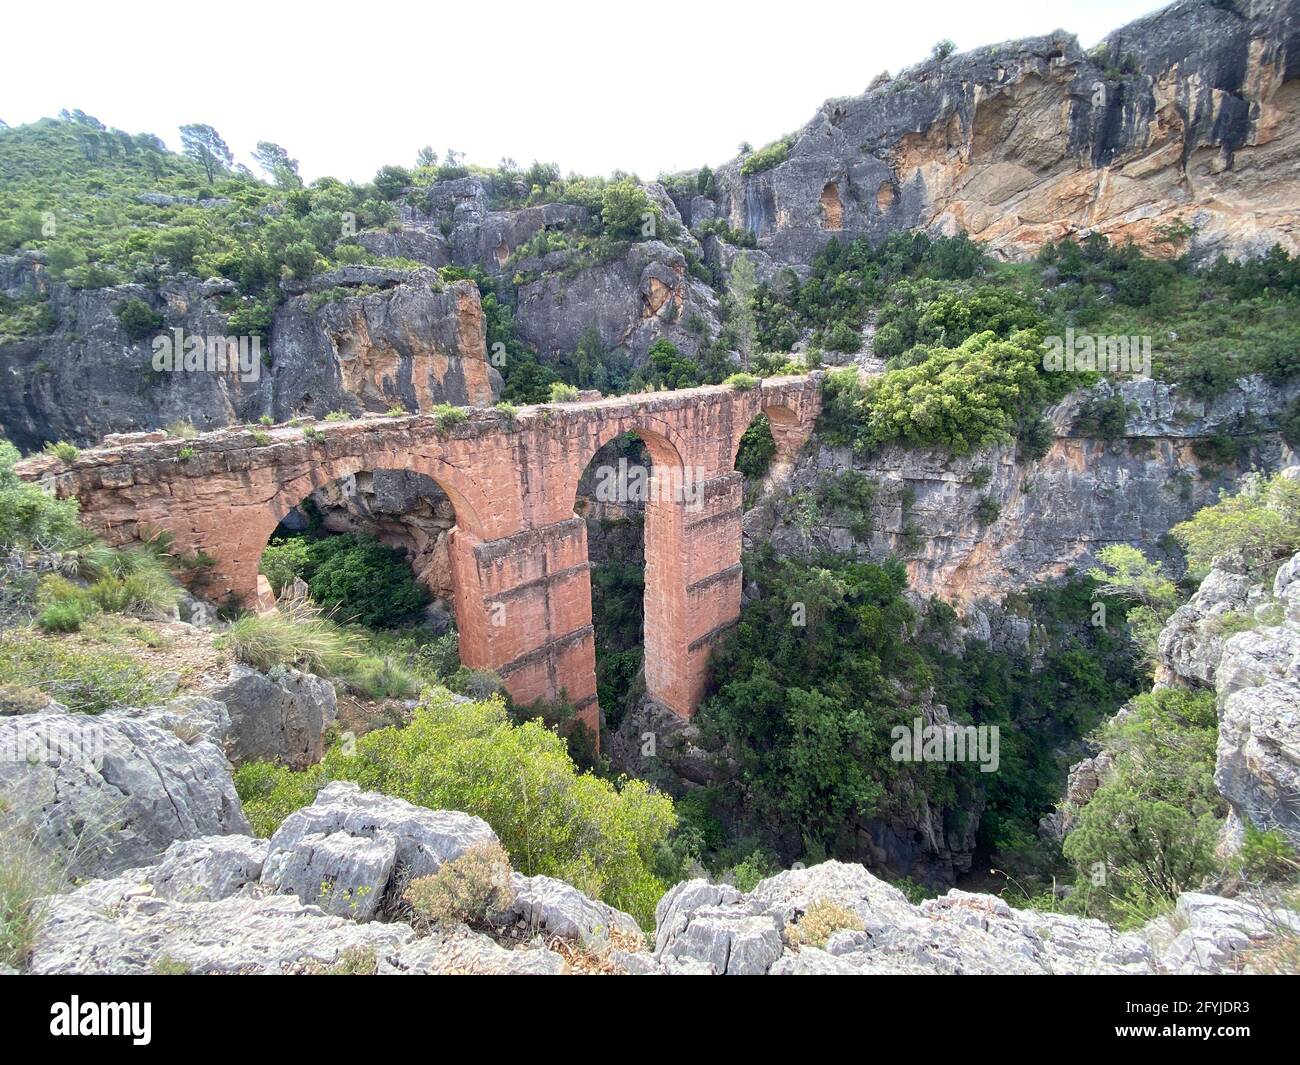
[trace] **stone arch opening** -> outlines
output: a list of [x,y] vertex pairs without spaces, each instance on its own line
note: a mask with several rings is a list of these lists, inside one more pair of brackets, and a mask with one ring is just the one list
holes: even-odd
[[582,471],[575,491],[574,510],[585,522],[598,689],[607,724],[615,729],[625,710],[635,672],[644,667],[646,694],[685,715],[694,708],[687,690],[685,576],[682,537],[691,503],[702,487],[685,465],[678,447],[664,434],[643,426],[633,426],[603,435]]
[[[732,446],[732,466],[749,477],[783,476],[794,463],[799,449],[810,435],[811,427],[805,424],[794,410],[781,404],[763,405],[748,422],[741,426]],[[750,469],[742,468],[742,460]]]
[[[436,479],[415,469],[378,466],[343,474],[311,489],[298,503],[287,508],[263,548],[259,563],[259,598],[265,600],[268,583],[273,596],[289,598],[304,594],[304,587],[331,551],[340,550],[340,536],[356,546],[376,542],[409,567],[415,586],[425,592],[420,614],[435,636],[450,628],[454,617],[455,592],[451,559],[451,542],[460,512],[447,489]],[[417,619],[411,594],[398,594],[391,604],[391,616],[378,618],[372,610],[359,620],[372,627],[414,623]],[[322,606],[339,610],[346,620],[347,607],[323,601]],[[374,551],[372,565],[388,557]]]

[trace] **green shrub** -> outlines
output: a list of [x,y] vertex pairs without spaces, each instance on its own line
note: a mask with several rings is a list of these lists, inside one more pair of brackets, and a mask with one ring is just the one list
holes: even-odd
[[76,602],[51,603],[42,610],[35,620],[42,631],[49,633],[66,633],[78,631],[90,615],[85,606]]
[[741,172],[743,176],[749,176],[774,168],[787,160],[794,145],[794,137],[788,136],[773,142],[749,154],[742,163]]
[[760,413],[743,433],[738,450],[735,468],[744,474],[746,478],[757,480],[765,475],[776,453],[776,443],[772,434],[768,417]]
[[309,567],[311,558],[309,541],[303,536],[273,538],[262,554],[259,570],[268,579],[273,591],[277,596],[297,578],[301,578]]
[[390,627],[408,622],[419,616],[429,597],[428,589],[416,581],[404,553],[372,538],[339,535],[312,541],[308,549],[310,564],[304,572],[312,599],[344,620],[370,627]]
[[8,682],[40,690],[75,712],[98,713],[115,705],[143,706],[160,701],[165,692],[150,670],[141,662],[119,649],[101,652],[76,647],[66,642],[16,630],[0,634],[0,673]]
[[557,876],[652,925],[654,908],[666,887],[654,872],[656,854],[676,824],[671,800],[640,781],[625,781],[619,786],[576,770],[562,737],[535,721],[514,725],[499,699],[457,704],[446,691],[432,691],[407,727],[380,729],[359,738],[351,756],[332,748],[319,768],[304,774],[268,767],[239,770],[237,785],[254,828],[261,834],[274,830],[269,810],[273,800],[283,809],[288,793],[280,783],[287,777],[300,780],[293,802],[319,786],[320,778],[353,780],[364,788],[394,795],[431,809],[458,809],[481,817],[493,827],[521,874]]
[[761,379],[751,373],[739,372],[728,376],[722,383],[740,392],[747,392],[760,385]]
[[566,383],[557,381],[552,383],[550,387],[549,401],[553,403],[565,403],[576,402],[580,397],[579,389]]
[[47,443],[44,449],[46,453],[56,457],[66,464],[70,464],[76,460],[80,453],[80,448],[61,440],[56,442]]
[[1243,827],[1243,835],[1241,847],[1236,856],[1236,863],[1244,877],[1255,882],[1286,881],[1293,880],[1300,868],[1295,850],[1282,832],[1277,830],[1262,830],[1247,820]]
[[352,414],[345,410],[332,410],[323,418],[327,422],[340,422],[352,420]]
[[468,420],[468,415],[463,409],[444,403],[438,405],[433,409],[432,414],[437,431],[441,433],[447,433]]
[[1218,503],[1202,509],[1192,518],[1174,527],[1171,532],[1186,551],[1189,569],[1200,574],[1207,572],[1214,558],[1221,555],[1240,555],[1254,572],[1263,574],[1269,581],[1279,564],[1300,549],[1300,481],[1290,480],[1280,474],[1267,478],[1253,472],[1243,479],[1241,490],[1234,496],[1223,492]]
[[973,513],[977,522],[983,526],[990,525],[997,521],[1001,510],[1000,502],[989,496],[984,496],[978,502]]
[[234,771],[234,781],[245,813],[256,837],[269,838],[284,819],[297,810],[312,804],[318,791],[327,781],[319,765],[300,772],[293,772],[269,762],[246,762]]
[[1218,723],[1213,692],[1193,693],[1173,688],[1154,691],[1134,699],[1130,713],[1107,724],[1101,734],[1102,746],[1114,756],[1111,773],[1077,817],[1076,826],[1064,842],[1064,854],[1079,870],[1078,888],[1092,912],[1132,924],[1171,906],[1181,892],[1195,889],[1216,870],[1215,848],[1226,806],[1214,783],[1215,750],[1218,736]]
[[146,303],[138,298],[132,297],[117,307],[116,314],[123,329],[132,341],[139,341],[160,329],[164,322],[163,316],[155,311]]

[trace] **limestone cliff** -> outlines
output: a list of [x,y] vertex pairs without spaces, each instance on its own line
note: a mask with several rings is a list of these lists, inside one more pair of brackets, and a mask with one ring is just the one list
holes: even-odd
[[1184,0],[1117,31],[1088,53],[1064,31],[928,61],[890,78],[882,75],[862,97],[829,100],[794,137],[786,162],[746,176],[741,158],[718,171],[715,202],[695,201],[693,215],[719,212],[734,226],[757,234],[760,248],[777,261],[807,262],[831,236],[880,238],[899,229],[964,230],[1007,257],[1023,257],[1046,240],[1095,231],[1157,251],[1170,245],[1159,240],[1162,227],[1178,221],[1193,229],[1193,255],[1258,253],[1278,241],[1293,252],[1300,244],[1300,187],[1295,168],[1300,139],[1295,120],[1300,101],[1300,3],[1244,0],[1229,4]]
[[[112,433],[155,429],[186,421],[201,431],[271,417],[275,422],[342,409],[354,414],[398,407],[423,413],[440,403],[484,405],[491,403],[500,379],[488,362],[479,290],[469,281],[444,286],[432,272],[348,266],[303,283],[285,282],[287,300],[275,313],[258,346],[260,357],[243,368],[156,369],[153,344],[157,337],[220,338],[232,335],[231,312],[239,302],[233,282],[177,276],[154,286],[132,284],[100,289],[76,289],[48,278],[42,255],[0,256],[0,291],[11,297],[47,293],[57,326],[48,337],[0,342],[0,371],[7,385],[0,394],[0,433],[25,450],[58,438],[85,445]],[[161,325],[137,340],[128,334],[117,312],[129,300],[139,300],[156,313]]]

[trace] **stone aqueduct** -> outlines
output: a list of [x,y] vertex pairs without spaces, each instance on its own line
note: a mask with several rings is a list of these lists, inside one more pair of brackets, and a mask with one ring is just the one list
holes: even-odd
[[[683,717],[693,715],[703,691],[711,645],[740,614],[742,477],[734,468],[742,434],[758,414],[767,413],[777,448],[775,470],[788,463],[810,434],[821,404],[820,375],[766,379],[748,392],[720,386],[522,408],[513,419],[493,409],[466,409],[466,421],[440,430],[436,416],[378,417],[316,425],[314,432],[294,423],[262,431],[235,427],[180,441],[158,432],[114,436],[64,466],[48,457],[29,459],[19,469],[29,479],[52,477],[56,494],[78,498],[86,522],[115,544],[169,532],[180,552],[202,552],[212,559],[204,594],[217,601],[233,596],[247,606],[256,603],[260,556],[278,523],[313,491],[348,475],[381,469],[411,470],[431,477],[451,498],[457,516],[449,543],[462,662],[469,667],[495,670],[520,704],[566,695],[589,726],[597,723],[594,636],[585,520],[573,511],[580,477],[599,448],[625,432],[641,436],[652,458],[651,497],[645,512],[645,654],[647,693]],[[699,490],[688,501],[664,489],[693,476]]]

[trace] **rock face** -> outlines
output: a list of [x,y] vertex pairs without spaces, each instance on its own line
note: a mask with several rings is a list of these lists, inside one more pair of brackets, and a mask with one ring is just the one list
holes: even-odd
[[1235,572],[1231,560],[1219,560],[1203,580],[1196,593],[1169,618],[1158,639],[1158,651],[1164,668],[1182,681],[1206,687],[1213,687],[1217,670],[1224,651],[1225,636],[1223,628],[1230,616],[1251,617],[1255,609],[1268,600],[1263,590],[1247,573]]
[[1300,554],[1280,568],[1273,586],[1273,601],[1284,609],[1282,623],[1233,634],[1224,645],[1216,676],[1220,717],[1215,776],[1216,786],[1228,801],[1231,812],[1225,843],[1231,849],[1246,822],[1262,830],[1282,831],[1293,847],[1300,847],[1300,608]]
[[[1170,528],[1212,502],[1247,469],[1284,467],[1291,453],[1277,434],[1278,418],[1300,389],[1295,385],[1277,388],[1258,377],[1248,377],[1210,404],[1179,395],[1177,387],[1150,379],[1125,382],[1118,389],[1130,410],[1123,437],[1111,442],[1079,436],[1073,429],[1079,411],[1094,396],[1109,393],[1110,384],[1074,395],[1048,412],[1056,438],[1043,459],[1029,460],[1008,444],[958,458],[930,449],[886,448],[862,460],[846,448],[822,448],[800,454],[786,480],[770,485],[766,502],[744,516],[747,547],[769,538],[779,553],[808,558],[826,550],[875,560],[895,553],[907,561],[910,587],[923,596],[936,595],[967,609],[1037,583],[1094,565],[1097,551],[1111,544],[1134,544],[1150,557],[1178,565],[1163,541]],[[798,497],[814,493],[819,483],[851,468],[877,482],[878,492],[867,516],[870,532],[854,531],[858,514],[825,514],[815,523],[800,525]],[[1252,423],[1262,433],[1233,469],[1203,470],[1192,449],[1198,440],[1216,435],[1249,436]],[[997,519],[986,524],[979,516],[984,499],[998,504]]]
[[225,684],[208,694],[226,705],[230,723],[226,736],[228,755],[235,764],[257,760],[273,761],[298,770],[318,763],[324,755],[324,734],[337,717],[337,699],[334,687],[327,679],[278,665],[265,674],[235,663]]
[[249,830],[223,752],[207,738],[187,744],[170,732],[141,721],[61,713],[42,713],[0,719],[0,750],[16,756],[0,758],[0,792],[4,794],[6,815],[32,830],[45,850],[65,857],[70,877],[107,875],[156,860],[173,841],[217,834],[245,833]]
[[[233,283],[180,277],[165,280],[155,289],[140,285],[78,290],[48,279],[39,252],[0,258],[0,281],[5,295],[46,294],[57,325],[50,336],[0,343],[0,370],[8,384],[0,398],[0,426],[20,449],[37,449],[48,440],[63,439],[85,445],[112,433],[149,430],[187,421],[200,430],[256,421],[265,414],[281,422],[300,415],[323,416],[333,410],[384,412],[393,405],[424,412],[441,403],[488,405],[494,398],[478,289],[469,281],[443,286],[431,272],[350,267],[317,276],[280,307],[258,345],[259,358],[231,369],[155,370],[153,343],[156,336],[227,337],[233,333],[219,303],[234,297]],[[130,298],[143,301],[164,319],[158,332],[134,341],[124,330],[115,311]]]
[[[634,244],[624,256],[587,268],[570,277],[568,273],[551,273],[520,287],[516,320],[521,336],[545,359],[575,350],[584,333],[594,328],[606,349],[623,348],[638,362],[655,339],[666,338],[688,355],[693,355],[709,334],[717,332],[718,298],[708,286],[688,275],[683,252],[656,240]],[[692,329],[686,326],[692,316],[699,320]]]
[[1144,927],[1143,934],[1154,948],[1162,971],[1179,974],[1200,974],[1250,970],[1255,960],[1251,952],[1267,948],[1279,935],[1300,933],[1300,916],[1286,906],[1255,899],[1230,899],[1199,893],[1186,893],[1179,897],[1172,915],[1152,921]]
[[998,45],[920,64],[854,98],[829,100],[793,138],[787,160],[767,171],[744,175],[739,159],[716,171],[716,210],[736,228],[749,229],[774,258],[807,263],[831,236],[880,238],[899,229],[965,230],[1010,257],[1022,257],[1050,238],[1096,231],[1158,250],[1161,227],[1177,219],[1195,230],[1189,246],[1195,256],[1258,252],[1278,242],[1295,251],[1300,234],[1296,178],[1291,167],[1300,133],[1296,123],[1296,2],[1221,5],[1185,0],[1118,30],[1086,55],[1074,37],[1063,33]]

